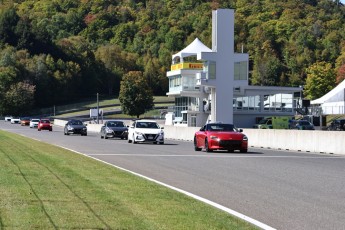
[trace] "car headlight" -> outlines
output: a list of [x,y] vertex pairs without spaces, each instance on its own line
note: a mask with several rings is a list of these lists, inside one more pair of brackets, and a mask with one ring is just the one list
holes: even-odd
[[68,125],[67,128],[69,130],[73,130],[73,127],[72,127]]
[[243,141],[248,141],[248,138],[245,134],[243,137]]
[[135,132],[136,135],[142,135],[140,136],[144,135],[140,132],[136,131]]
[[210,139],[217,141],[219,141],[219,138],[216,136],[210,136]]
[[106,127],[105,131],[108,133],[112,133],[112,130],[110,128]]

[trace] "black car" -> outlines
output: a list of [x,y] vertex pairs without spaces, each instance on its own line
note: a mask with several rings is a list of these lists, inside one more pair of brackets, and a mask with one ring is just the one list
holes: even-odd
[[309,122],[310,121],[302,120],[293,120],[292,122],[291,120],[290,127],[291,129],[304,130],[315,130],[315,129],[314,125]]
[[86,124],[85,126],[81,120],[70,120],[65,124],[64,131],[64,135],[75,134],[81,134],[83,136],[87,136],[87,129]]
[[104,138],[106,139],[111,138],[115,138],[115,137],[123,139],[127,139],[128,137],[128,127],[123,123],[125,122],[114,120],[110,120],[112,121],[106,121],[102,127],[101,128],[100,134],[102,139]]
[[345,131],[345,119],[335,119],[337,120],[333,120],[329,126],[328,125],[327,130],[334,131]]

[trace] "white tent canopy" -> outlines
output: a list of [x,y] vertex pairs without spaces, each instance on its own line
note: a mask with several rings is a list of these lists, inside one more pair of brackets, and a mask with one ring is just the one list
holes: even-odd
[[212,50],[205,45],[197,38],[194,41],[185,48],[176,54],[173,55],[172,58],[173,63],[176,63],[176,61],[179,57],[181,63],[182,62],[184,57],[195,56],[199,53],[204,52],[212,52]]
[[311,104],[320,104],[338,102],[343,102],[345,101],[344,96],[345,84],[345,80],[336,86],[333,90],[332,90],[323,96],[315,100],[311,101]]

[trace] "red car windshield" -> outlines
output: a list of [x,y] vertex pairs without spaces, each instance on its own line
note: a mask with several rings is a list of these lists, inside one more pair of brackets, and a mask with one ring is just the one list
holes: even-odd
[[231,124],[208,124],[206,129],[209,131],[234,131],[234,126]]

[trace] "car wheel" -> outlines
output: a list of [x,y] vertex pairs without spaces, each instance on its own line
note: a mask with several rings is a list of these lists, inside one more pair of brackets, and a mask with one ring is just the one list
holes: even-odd
[[52,129],[49,129],[50,132],[52,132]]
[[247,153],[249,151],[246,149],[241,149],[240,152],[243,153]]
[[38,129],[38,131],[41,131],[41,129]]
[[164,140],[163,142],[159,142],[160,145],[163,145],[164,144]]
[[107,139],[109,138],[105,135],[104,138]]
[[197,145],[196,137],[194,137],[194,150],[197,151],[201,151],[201,148],[198,148]]
[[212,152],[212,151],[209,147],[209,146],[207,138],[205,140],[205,148],[206,152]]
[[229,154],[230,153],[234,153],[234,149],[228,149]]
[[128,143],[131,143],[132,141],[132,139],[131,141],[128,137]]
[[153,142],[153,144],[157,144],[157,142]]

